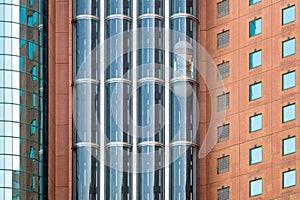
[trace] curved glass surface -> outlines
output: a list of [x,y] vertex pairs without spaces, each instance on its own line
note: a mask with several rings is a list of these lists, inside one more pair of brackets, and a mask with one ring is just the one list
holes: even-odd
[[77,199],[82,199],[80,200],[86,199],[93,200],[100,199],[100,165],[99,156],[100,154],[98,149],[90,147],[77,147],[76,152],[76,178],[76,195]]
[[179,13],[186,13],[191,14],[197,16],[197,0],[171,0],[171,15]]
[[127,200],[131,199],[131,174],[129,173],[131,170],[131,164],[130,149],[125,147],[117,146],[111,146],[106,148],[106,165],[107,163],[106,172],[106,179],[105,183],[106,187],[106,195],[105,199],[110,200],[112,199],[117,200]]
[[47,53],[48,44],[47,37],[47,1],[31,0],[33,1],[5,1],[7,2],[0,1],[0,199],[8,200],[13,199],[20,199],[25,196],[28,199],[48,199],[47,176],[48,161],[47,146],[48,142],[47,129],[47,97]]
[[116,14],[120,14],[124,15],[131,16],[132,12],[132,8],[131,3],[132,5],[132,0],[106,0],[106,16],[108,16]]
[[163,16],[164,14],[164,0],[139,0],[139,15],[148,14],[155,14]]
[[139,174],[138,184],[139,188],[139,192],[138,199],[152,200],[155,199],[164,199],[164,171],[163,166],[164,168],[164,152],[163,152],[161,147],[149,146],[141,146],[143,147],[139,147],[138,151],[140,156],[139,161],[139,169],[142,173]]
[[158,78],[164,80],[164,24],[162,20],[153,18],[144,18],[139,20],[138,24],[139,26],[138,58],[138,62],[139,78],[144,78],[153,77]]
[[140,85],[138,89],[138,110],[139,142],[143,142],[148,141],[164,143],[164,85],[153,82],[145,82]]
[[92,15],[98,17],[100,17],[100,1],[102,0],[74,0],[73,6],[74,8],[73,15],[74,17],[80,15]]
[[197,153],[196,148],[185,146],[172,146],[171,149],[171,158],[172,162],[171,167],[171,181],[170,179],[171,187],[171,199],[177,199],[196,200],[197,198],[196,192],[197,188]]
[[107,83],[106,88],[106,106],[105,104],[106,110],[106,135],[108,142],[120,142],[131,143],[131,84],[127,83],[119,82],[110,82],[112,83]]
[[73,30],[74,34],[74,53],[76,53],[76,57],[74,59],[73,80],[84,78],[88,78],[98,80],[99,78],[100,70],[99,72],[100,66],[100,22],[88,19],[83,20],[77,20]]

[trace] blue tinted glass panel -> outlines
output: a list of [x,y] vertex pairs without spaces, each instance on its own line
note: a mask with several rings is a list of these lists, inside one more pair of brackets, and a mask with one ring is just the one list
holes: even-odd
[[32,176],[31,189],[34,190],[35,190],[35,176]]
[[296,53],[296,42],[295,38],[288,40],[283,42],[282,45],[282,57],[286,57],[292,55]]
[[250,132],[254,132],[262,129],[262,114],[261,114],[259,115],[258,115],[250,117]]
[[22,48],[26,43],[26,41],[21,39],[20,42],[20,48]]
[[36,104],[36,94],[32,94],[32,106],[34,106],[35,108]]
[[288,24],[295,21],[295,6],[291,6],[291,7],[286,8],[282,10],[282,23],[283,25]]
[[296,152],[296,137],[292,137],[290,138],[284,139],[283,142],[283,155],[288,155]]
[[282,84],[282,89],[285,90],[296,86],[296,75],[295,71],[293,71],[282,75],[282,80],[283,78],[282,82],[283,86]]
[[262,97],[262,83],[258,83],[256,84],[250,85],[249,91],[250,101],[258,99]]
[[250,0],[249,4],[250,2],[250,5],[253,5],[262,1],[263,0]]
[[296,116],[296,106],[297,105],[294,104],[290,105],[283,107],[283,122],[287,122],[290,121],[295,120]]
[[35,158],[34,153],[35,150],[34,147],[30,147],[30,153],[29,157],[33,159]]
[[36,51],[36,45],[34,43],[30,42],[28,42],[28,55],[29,59],[33,59],[35,51]]
[[258,180],[251,181],[250,184],[250,197],[257,196],[262,194],[262,179],[258,179]]
[[32,72],[31,70],[32,74],[32,80],[35,81],[38,79],[37,76],[36,66],[35,64],[32,68]]
[[249,59],[250,65],[250,69],[252,69],[258,67],[262,65],[262,51],[261,50],[251,53],[250,54]]
[[34,120],[31,122],[30,131],[30,135],[34,135],[36,131],[36,120]]
[[33,0],[30,0],[30,7],[34,6],[33,5]]
[[250,37],[255,36],[262,33],[262,19],[260,18],[261,19],[254,20],[249,23],[249,28],[250,32],[249,35]]
[[251,165],[254,164],[262,162],[262,147],[258,147],[256,148],[250,149],[250,163]]
[[291,187],[296,185],[296,170],[293,170],[285,172],[283,174],[283,188],[286,188]]
[[27,18],[26,12],[26,8],[25,7],[21,7],[20,10],[20,22],[21,24],[25,24],[26,16]]

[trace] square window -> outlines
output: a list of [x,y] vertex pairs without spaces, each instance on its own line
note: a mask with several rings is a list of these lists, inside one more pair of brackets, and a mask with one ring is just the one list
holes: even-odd
[[258,35],[262,33],[262,19],[260,18],[258,19],[256,19],[250,22],[249,25],[249,36],[252,37]]
[[226,157],[218,158],[217,163],[218,163],[217,168],[217,173],[220,174],[227,172],[231,171],[230,170],[230,156],[224,156]]
[[292,88],[296,86],[296,75],[295,71],[291,71],[291,72],[286,73],[282,75],[282,90],[286,90]]
[[224,110],[229,108],[230,100],[230,93],[226,93],[226,94],[219,95],[217,98],[218,102],[218,111]]
[[260,147],[262,146],[250,149],[249,156],[250,157],[249,161],[250,165],[257,164],[257,163],[261,163],[262,161],[262,147]]
[[262,1],[263,0],[250,0],[249,2],[250,6],[258,3]]
[[218,143],[224,141],[229,140],[230,134],[230,124],[225,124],[227,125],[219,126],[218,129]]
[[254,132],[262,129],[262,114],[258,114],[260,115],[255,115],[250,117],[250,132]]
[[220,63],[217,67],[218,71],[217,79],[220,80],[226,78],[230,76],[230,62],[228,61],[226,62],[225,62],[221,64]]
[[249,68],[252,69],[258,67],[262,65],[262,50],[258,50],[260,51],[256,51],[249,54]]
[[282,122],[285,123],[283,122],[288,122],[294,120],[295,120],[296,116],[296,104],[292,104],[290,105],[284,106],[282,109],[282,118],[283,116]]
[[228,187],[224,188],[218,189],[218,200],[229,200],[230,198],[230,187]]
[[293,137],[287,138],[282,140],[282,144],[283,156],[295,153],[296,151],[296,138],[294,135]]
[[288,170],[290,171],[283,172],[283,188],[287,188],[292,187],[296,185],[296,170]]
[[220,32],[217,36],[217,45],[218,49],[225,48],[223,47],[229,46],[230,42],[230,31],[228,30],[226,31],[225,31],[221,33]]
[[218,18],[220,18],[229,14],[230,8],[229,0],[224,0],[222,1],[218,3],[217,2]]
[[296,40],[297,39],[293,38],[282,42],[282,56],[283,58],[289,56],[290,56],[296,53]]
[[252,197],[257,196],[262,194],[262,179],[256,179],[258,180],[254,180],[250,181],[250,197]]
[[295,20],[295,5],[288,7],[282,10],[282,25],[288,24],[294,22]]
[[262,97],[262,83],[260,82],[258,83],[257,83],[250,85],[249,90],[249,97],[250,101],[252,101],[258,99]]

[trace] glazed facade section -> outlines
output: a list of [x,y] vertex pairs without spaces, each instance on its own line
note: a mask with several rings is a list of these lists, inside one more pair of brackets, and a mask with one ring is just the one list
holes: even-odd
[[22,1],[18,0],[2,0],[0,3],[0,199],[10,200],[11,199],[47,199],[48,189],[47,184],[47,137],[47,92],[48,88],[47,83],[47,53],[48,55],[47,18],[48,12],[47,1],[39,0]]

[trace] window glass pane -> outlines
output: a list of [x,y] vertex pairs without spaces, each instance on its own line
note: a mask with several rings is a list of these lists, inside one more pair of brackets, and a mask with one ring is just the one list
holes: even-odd
[[36,94],[32,94],[32,106],[34,106],[35,108],[36,104]]
[[35,151],[34,147],[30,147],[30,152],[29,157],[33,159],[35,158],[34,151]]
[[283,107],[283,122],[287,122],[290,121],[295,120],[296,116],[296,106],[297,105],[294,104],[290,105]]
[[35,119],[31,122],[30,131],[30,135],[34,135],[36,130],[36,120]]
[[282,81],[283,86],[282,84],[282,89],[285,90],[296,86],[296,75],[295,71],[293,71],[282,75],[283,79],[282,77],[283,80]]
[[249,23],[249,31],[250,31],[249,35],[250,37],[255,36],[262,33],[262,20],[261,18],[259,19],[254,20]]
[[258,180],[251,181],[250,184],[250,197],[257,196],[262,194],[262,179],[258,179]]
[[285,172],[283,174],[283,188],[286,188],[291,187],[296,185],[296,170],[293,170]]
[[251,53],[250,54],[249,59],[250,65],[250,69],[252,69],[258,67],[262,65],[262,51],[261,50]]
[[262,97],[262,83],[256,83],[258,84],[254,84],[250,86],[249,92],[249,96],[251,101],[254,100],[258,99]]
[[37,75],[36,66],[35,64],[32,68],[32,72],[31,70],[32,76],[32,80],[35,81],[37,80]]
[[282,10],[282,23],[283,25],[286,24],[290,23],[295,21],[295,6],[291,6],[291,7],[286,8]]
[[250,164],[254,164],[262,162],[262,147],[258,147],[256,148],[250,149]]
[[282,57],[285,57],[295,54],[296,50],[296,42],[295,38],[288,40],[283,42],[282,47]]
[[263,0],[250,0],[250,5],[253,5],[262,1]]
[[261,114],[259,115],[258,115],[250,117],[250,132],[254,132],[262,129],[262,114]]
[[296,152],[296,137],[291,137],[293,138],[288,138],[283,140],[283,155],[288,155]]

